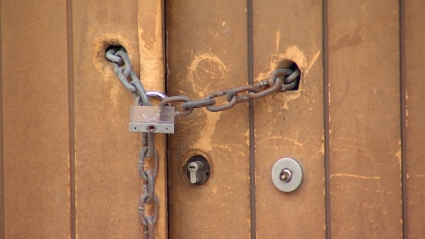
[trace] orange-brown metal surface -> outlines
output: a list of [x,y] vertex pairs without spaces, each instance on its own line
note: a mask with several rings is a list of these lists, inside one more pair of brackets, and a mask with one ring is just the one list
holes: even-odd
[[70,191],[69,154],[68,84],[66,4],[62,1],[3,1],[1,2],[2,74],[3,135],[4,150],[2,154],[2,162],[4,169],[4,232],[0,232],[0,238],[11,238],[68,238],[70,234],[70,206],[69,195]]
[[328,27],[328,70],[329,102],[329,143],[331,229],[330,234],[335,238],[402,238],[402,219],[401,174],[400,115],[399,40],[399,6],[397,1],[385,1],[373,0],[360,2],[348,1],[329,2],[327,11]]
[[[141,145],[139,134],[132,134],[128,132],[128,117],[129,107],[133,102],[132,96],[121,84],[116,77],[111,63],[105,59],[104,54],[106,47],[111,44],[120,44],[125,47],[133,63],[135,73],[139,70],[137,7],[137,0],[122,2],[118,9],[116,1],[78,1],[73,1],[73,15],[74,93],[75,109],[74,113],[75,121],[75,146],[76,222],[76,237],[81,238],[142,238],[142,229],[137,216],[138,198],[141,192],[141,183],[136,166]],[[119,9],[128,9],[120,12]]]
[[405,87],[404,97],[405,107],[404,112],[406,119],[402,126],[405,127],[405,137],[404,142],[406,143],[403,156],[405,161],[404,165],[407,181],[404,187],[406,187],[406,201],[405,223],[407,227],[407,235],[411,238],[419,239],[424,237],[425,233],[425,229],[423,221],[423,216],[425,213],[425,192],[424,188],[425,182],[425,164],[423,159],[425,154],[425,147],[422,146],[425,141],[425,126],[424,122],[425,116],[425,84],[423,70],[423,63],[425,60],[425,48],[423,41],[425,34],[424,24],[425,18],[424,12],[425,6],[425,1],[405,1],[404,12],[404,20],[403,63],[404,61],[403,76]]

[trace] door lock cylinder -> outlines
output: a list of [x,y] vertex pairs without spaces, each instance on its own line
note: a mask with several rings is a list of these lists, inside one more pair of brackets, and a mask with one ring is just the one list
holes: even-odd
[[188,169],[190,177],[190,183],[193,184],[198,184],[204,181],[203,178],[204,173],[205,175],[204,168],[205,170],[204,163],[200,161],[193,161],[195,162],[190,162],[188,165]]

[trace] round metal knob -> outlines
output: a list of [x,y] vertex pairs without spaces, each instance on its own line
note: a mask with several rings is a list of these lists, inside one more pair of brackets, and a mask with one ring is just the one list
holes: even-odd
[[297,160],[290,158],[282,158],[275,163],[272,169],[272,180],[274,184],[280,191],[287,192],[291,192],[299,188],[302,183],[303,179],[303,170],[301,164]]

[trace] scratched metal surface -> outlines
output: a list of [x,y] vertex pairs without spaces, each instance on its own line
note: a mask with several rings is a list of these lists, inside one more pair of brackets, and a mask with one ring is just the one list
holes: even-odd
[[[195,109],[191,115],[177,119],[176,132],[169,137],[169,217],[171,238],[250,238],[249,185],[249,155],[248,140],[249,132],[247,104],[241,104],[229,110],[215,113],[202,109]],[[211,91],[247,84],[246,11],[245,13],[246,2],[240,0],[224,3],[217,1],[166,1],[167,10],[168,54],[168,95],[184,94],[194,99],[201,99]],[[207,185],[203,188],[193,189],[184,184],[179,175],[182,166],[180,161],[186,152],[192,149],[202,150],[211,157],[213,164],[213,173]]]

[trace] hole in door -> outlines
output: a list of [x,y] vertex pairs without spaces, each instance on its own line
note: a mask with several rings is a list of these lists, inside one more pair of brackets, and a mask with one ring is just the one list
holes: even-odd
[[298,70],[300,72],[298,76],[296,77],[295,77],[294,81],[293,81],[295,85],[290,89],[287,90],[292,91],[297,91],[299,88],[300,83],[301,79],[301,71],[296,63],[288,59],[284,59],[277,65],[277,69],[290,69],[295,72],[296,71]]

